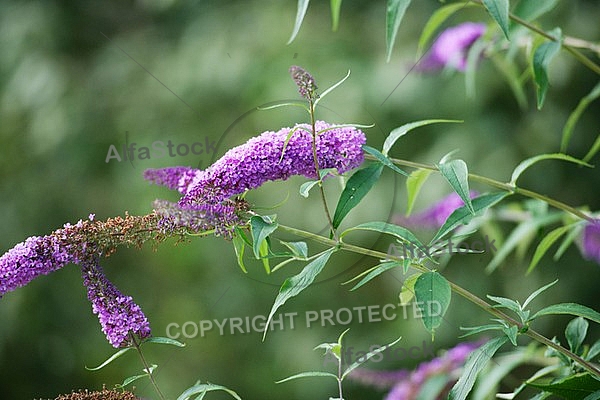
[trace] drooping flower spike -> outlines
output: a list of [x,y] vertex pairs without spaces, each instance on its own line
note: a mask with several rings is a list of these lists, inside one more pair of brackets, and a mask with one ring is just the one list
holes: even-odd
[[138,339],[143,339],[149,337],[151,332],[148,320],[138,305],[134,303],[131,296],[124,296],[105,276],[96,258],[92,258],[81,263],[81,269],[84,284],[87,288],[88,298],[92,304],[93,313],[97,315],[102,329],[111,345],[116,348],[133,345],[131,334],[136,334]]

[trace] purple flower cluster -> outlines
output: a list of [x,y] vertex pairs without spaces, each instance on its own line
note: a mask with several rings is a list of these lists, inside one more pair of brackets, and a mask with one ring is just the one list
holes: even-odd
[[[243,145],[232,148],[203,173],[196,176],[180,204],[195,204],[210,201],[219,201],[258,187],[268,181],[285,180],[294,175],[300,175],[310,178],[317,178],[313,156],[313,138],[310,125],[303,124],[290,128],[283,128],[276,132],[268,131],[251,139]],[[336,168],[341,174],[360,165],[363,160],[362,146],[366,141],[364,132],[352,127],[335,127],[323,121],[317,121],[315,127],[317,132],[315,144],[319,169]],[[285,139],[292,133],[288,143],[284,150]]]
[[433,44],[429,52],[423,60],[418,64],[418,69],[422,71],[437,71],[447,67],[451,67],[460,71],[465,71],[467,64],[467,55],[470,48],[476,40],[480,38],[485,33],[486,24],[467,22],[445,30],[440,34]]
[[304,98],[310,101],[316,100],[318,96],[316,91],[317,87],[313,76],[301,67],[297,66],[291,66],[289,70],[292,77],[298,88],[300,95]]
[[70,263],[76,263],[94,247],[84,241],[75,244],[72,238],[84,225],[84,221],[80,221],[75,225],[65,224],[64,228],[57,230],[50,235],[29,237],[23,242],[16,245],[0,257],[0,297],[9,292],[26,285],[38,276],[45,275],[57,270]]
[[[160,225],[164,228],[182,226],[195,230],[215,229],[217,235],[230,236],[234,226],[240,223],[239,212],[247,209],[247,204],[243,201],[231,197],[259,187],[267,181],[285,180],[294,175],[302,175],[309,178],[316,178],[316,172],[313,151],[313,135],[311,126],[303,124],[290,128],[283,128],[276,132],[269,131],[251,139],[244,144],[231,149],[205,171],[184,167],[176,167],[145,170],[144,177],[149,181],[178,191],[184,195],[178,203],[179,211],[174,205],[161,202],[157,203],[157,213],[164,218]],[[336,127],[322,121],[316,121],[315,128],[317,132],[315,146],[319,169],[336,168],[341,174],[360,165],[363,160],[362,145],[367,141],[363,132],[353,127]]]
[[97,315],[103,331],[111,345],[116,348],[133,345],[130,333],[136,334],[141,339],[149,337],[151,332],[147,318],[138,305],[134,303],[132,297],[123,295],[105,276],[97,260],[92,259],[81,263],[81,268],[84,285],[87,287],[88,297],[92,304],[93,313]]
[[421,363],[414,371],[408,371],[404,370],[396,371],[372,371],[358,368],[350,374],[351,378],[360,382],[381,388],[392,387],[391,391],[387,395],[385,400],[412,400],[417,399],[421,389],[429,378],[440,376],[447,376],[447,384],[437,398],[442,399],[446,398],[452,386],[458,378],[460,370],[470,353],[482,345],[482,342],[469,342],[462,343],[449,350],[443,355],[428,362]]
[[81,221],[74,225],[68,224],[46,236],[33,236],[15,246],[0,257],[0,297],[8,292],[24,286],[38,276],[48,274],[61,268],[70,263],[81,265],[84,283],[88,290],[88,297],[92,303],[94,313],[98,315],[102,329],[112,346],[121,347],[130,344],[130,333],[136,334],[141,338],[149,337],[150,333],[148,322],[138,305],[134,303],[131,297],[122,295],[104,275],[98,263],[98,256],[111,254],[118,245],[132,245],[139,246],[146,241],[152,239],[160,240],[163,236],[156,234],[158,219],[156,214],[137,217],[130,216],[111,218],[105,221],[95,221],[95,215],[90,213],[89,220]]
[[[429,229],[437,229],[441,227],[452,213],[457,209],[465,205],[463,201],[455,192],[453,192],[435,204],[419,213],[417,213],[409,217],[400,216],[396,216],[393,223],[409,227]],[[478,192],[472,191],[470,193],[470,198],[472,199],[478,196]]]
[[593,260],[599,264],[600,264],[600,220],[596,220],[595,222],[589,223],[585,226],[582,236],[582,250],[583,254],[586,259]]

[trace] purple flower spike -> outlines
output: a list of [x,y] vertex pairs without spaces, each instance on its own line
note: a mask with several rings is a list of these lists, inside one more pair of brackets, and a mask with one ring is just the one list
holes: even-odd
[[93,260],[82,262],[81,267],[84,284],[88,290],[88,298],[92,303],[93,314],[97,314],[103,331],[111,345],[116,348],[132,345],[130,332],[137,335],[141,339],[149,337],[151,332],[147,318],[138,305],[134,303],[132,297],[124,295],[107,279],[97,261]]
[[355,369],[350,373],[349,377],[362,383],[381,388],[393,386],[385,398],[385,400],[416,400],[420,391],[429,379],[436,376],[446,376],[446,385],[440,395],[437,399],[445,399],[452,386],[457,379],[458,373],[468,356],[472,352],[484,343],[480,342],[473,342],[461,343],[446,352],[445,354],[430,361],[421,363],[414,371],[405,370],[389,371],[371,371],[360,368]]
[[592,260],[600,264],[600,220],[596,220],[595,222],[587,224],[584,229],[582,237],[583,253],[584,257],[589,260]]
[[[202,173],[197,175],[179,204],[186,205],[218,202],[251,189],[257,188],[267,181],[285,180],[294,175],[300,175],[310,178],[316,178],[312,144],[313,139],[310,126],[303,124],[296,126],[282,156],[284,144],[292,128],[283,128],[276,132],[269,131],[251,139],[243,145],[232,148],[220,159]],[[336,168],[341,174],[360,165],[363,160],[362,145],[367,141],[363,132],[353,127],[335,127],[322,121],[316,121],[317,134],[316,141],[316,152],[320,169]]]
[[[449,216],[457,209],[465,205],[463,201],[455,192],[453,192],[432,206],[421,212],[408,217],[400,216],[396,217],[394,222],[397,224],[409,227],[432,229],[437,229],[441,227]],[[470,198],[472,199],[478,196],[478,192],[472,191],[470,193]]]
[[189,186],[193,180],[195,178],[203,172],[193,168],[179,166],[181,167],[170,167],[158,169],[147,169],[144,173],[144,178],[149,181],[156,184],[165,186],[172,190],[178,190],[180,193],[185,194]]
[[76,263],[94,251],[95,244],[86,242],[86,238],[79,233],[91,222],[79,220],[74,226],[68,223],[48,236],[33,236],[16,245],[0,257],[0,297],[9,292],[26,285],[38,276],[46,275],[61,268],[70,263]]
[[475,41],[485,33],[486,24],[467,22],[451,28],[449,28],[442,32],[432,46],[428,54],[419,64],[418,69],[422,71],[437,71],[447,67],[451,67],[460,71],[465,71],[467,63],[467,55],[468,51]]

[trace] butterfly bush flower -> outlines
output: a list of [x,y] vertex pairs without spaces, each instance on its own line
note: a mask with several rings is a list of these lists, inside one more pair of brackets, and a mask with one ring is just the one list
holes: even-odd
[[314,77],[304,69],[298,66],[291,66],[289,70],[292,77],[298,88],[300,95],[307,100],[312,101],[316,100],[318,96],[316,91],[317,87]]
[[349,377],[362,383],[381,388],[392,388],[385,398],[385,400],[413,400],[417,399],[421,389],[429,379],[440,376],[447,376],[447,384],[436,399],[445,399],[451,388],[457,380],[460,374],[460,371],[469,354],[482,345],[482,342],[468,342],[462,343],[449,350],[443,355],[428,362],[423,362],[413,371],[402,370],[396,371],[373,371],[360,368],[353,370]]
[[[231,149],[204,171],[186,167],[175,167],[159,169],[152,169],[145,171],[144,176],[150,182],[168,187],[183,194],[177,206],[163,202],[156,203],[155,207],[162,218],[161,227],[166,229],[186,225],[194,229],[214,229],[216,234],[230,237],[235,226],[241,223],[239,215],[248,209],[248,205],[244,200],[230,198],[259,187],[267,181],[285,180],[294,175],[300,175],[310,178],[316,178],[316,174],[313,150],[313,140],[312,127],[304,123],[291,128],[283,128],[276,132],[267,131],[243,144]],[[352,127],[336,127],[322,121],[316,121],[315,128],[317,132],[315,146],[319,169],[335,168],[340,174],[359,166],[363,160],[362,146],[366,141],[364,132]],[[302,75],[298,79],[309,79]]]
[[[186,194],[180,202],[181,205],[223,200],[235,195],[242,194],[247,190],[257,188],[268,181],[285,180],[294,175],[300,175],[313,179],[317,178],[313,156],[313,139],[310,125],[303,124],[290,128],[283,128],[276,132],[268,131],[251,139],[244,144],[230,149],[225,155],[192,181]],[[323,121],[317,121],[315,125],[317,132],[315,146],[319,169],[334,168],[343,173],[360,165],[363,160],[362,146],[366,141],[364,132],[352,127],[335,127]],[[293,132],[284,152],[284,144],[290,132]]]
[[586,224],[583,231],[582,238],[582,252],[585,258],[589,260],[593,260],[599,264],[600,264],[600,220],[596,220],[596,221]]
[[444,30],[435,41],[428,53],[418,65],[418,69],[422,71],[438,71],[447,67],[451,67],[460,71],[465,71],[467,64],[467,55],[470,48],[476,40],[480,38],[485,33],[486,24],[467,22]]
[[88,298],[92,304],[93,313],[97,315],[103,331],[111,345],[116,348],[128,346],[133,344],[130,334],[135,334],[141,339],[149,337],[151,332],[147,318],[138,305],[134,303],[132,297],[123,295],[106,277],[96,259],[91,259],[82,263],[81,268],[83,280],[88,292]]
[[153,239],[158,241],[167,237],[155,231],[159,216],[153,213],[146,216],[130,216],[110,218],[105,221],[95,221],[92,213],[89,220],[81,221],[74,225],[68,223],[46,236],[33,236],[16,245],[0,257],[0,296],[27,284],[38,276],[46,275],[61,268],[70,263],[79,264],[91,256],[102,253],[107,256],[114,252],[117,246],[123,245],[140,247],[145,241]]
[[[407,217],[403,216],[398,216],[394,218],[394,222],[397,224],[409,227],[429,229],[439,229],[453,212],[457,209],[465,205],[462,199],[454,192],[453,192],[432,206],[420,212]],[[472,199],[478,196],[478,192],[472,191],[470,193],[470,198]]]

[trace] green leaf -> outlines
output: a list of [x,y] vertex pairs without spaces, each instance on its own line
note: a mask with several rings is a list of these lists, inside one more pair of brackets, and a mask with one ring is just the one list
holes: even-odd
[[353,291],[359,288],[376,277],[389,270],[397,267],[401,265],[401,263],[394,261],[387,261],[389,262],[384,262],[371,269],[369,273],[359,282],[350,290]]
[[517,342],[518,330],[517,326],[513,325],[514,326],[507,327],[503,327],[503,331],[508,338],[515,347],[517,346]]
[[[465,205],[454,211],[448,218],[444,224],[439,230],[429,244],[433,244],[460,225],[468,222],[472,217],[472,215]],[[507,192],[496,192],[494,193],[485,194],[471,200],[475,215],[479,215],[489,208],[511,194]]]
[[569,345],[570,350],[577,355],[581,355],[582,351],[582,346],[586,336],[589,324],[584,318],[578,317],[569,322],[565,330],[565,336]]
[[547,315],[560,314],[567,314],[571,315],[580,316],[600,324],[600,313],[588,307],[579,304],[573,303],[558,303],[544,308],[536,313],[531,319],[531,321],[541,316]]
[[463,201],[471,214],[476,214],[471,201],[468,182],[468,171],[466,163],[461,160],[451,160],[438,165],[440,172]]
[[[322,99],[347,80],[350,75],[351,71],[349,69],[347,73],[347,74],[339,81],[327,89],[315,100],[314,104],[315,108],[317,105]],[[339,126],[333,126],[328,129],[335,129]],[[351,126],[356,126],[354,125],[348,125]],[[323,130],[322,132],[326,131],[327,130]]]
[[600,399],[600,390],[598,390],[585,397],[583,400],[596,400]]
[[555,159],[567,161],[583,166],[593,168],[593,166],[585,162],[570,156],[560,153],[552,153],[548,154],[543,154],[532,157],[525,160],[520,163],[514,170],[512,174],[510,184],[516,187],[516,182],[523,172],[536,163],[540,161],[551,159]]
[[342,1],[343,0],[331,0],[330,3],[331,12],[332,18],[332,29],[334,32],[338,30],[339,24],[339,20]]
[[577,106],[572,112],[569,117],[563,129],[560,149],[562,153],[566,152],[567,148],[575,126],[578,121],[585,110],[589,105],[591,103],[599,97],[600,97],[600,81],[588,94],[581,99]]
[[460,327],[461,330],[465,330],[469,332],[458,337],[462,338],[474,335],[485,331],[492,330],[504,330],[505,326],[504,326],[500,324],[490,324],[486,325],[473,327]]
[[306,104],[305,100],[287,100],[285,101],[281,101],[266,103],[270,105],[264,106],[256,106],[256,110],[260,111],[264,111],[290,106],[300,107],[304,109],[308,113],[310,114],[310,111]]
[[546,290],[554,285],[558,282],[558,278],[552,282],[538,289],[531,294],[525,301],[522,306],[524,310],[530,302],[534,300],[537,296]]
[[193,396],[199,394],[203,395],[211,391],[223,391],[227,393],[237,400],[241,400],[241,397],[234,391],[223,386],[209,383],[204,384],[198,383],[184,391],[176,400],[189,400]]
[[294,257],[301,258],[307,258],[308,256],[308,247],[306,243],[306,242],[299,241],[301,242],[290,242],[280,241],[280,243],[281,243],[287,247],[291,251],[294,256]]
[[185,347],[186,345],[174,339],[169,338],[165,337],[151,337],[149,338],[144,340],[143,343],[150,343],[161,344],[172,345],[178,347]]
[[558,239],[572,228],[572,226],[563,226],[555,229],[548,233],[540,242],[536,250],[528,268],[526,274],[529,274],[537,265],[543,256],[548,250]]
[[423,185],[428,178],[434,170],[422,169],[417,169],[411,173],[406,181],[407,197],[407,208],[406,215],[409,216],[412,212],[413,207],[416,199]]
[[558,4],[559,0],[520,0],[517,4],[512,13],[524,20],[529,21],[535,20],[542,15],[552,10]]
[[123,348],[119,350],[110,357],[108,359],[98,366],[93,368],[90,368],[86,366],[85,369],[91,371],[95,371],[99,370],[118,358],[128,351],[133,349],[133,347],[126,347],[128,348]]
[[410,175],[395,165],[388,157],[384,155],[376,149],[366,145],[362,145],[362,149],[368,153],[374,156],[384,165],[388,167],[396,172],[400,174],[408,177]]
[[474,6],[475,4],[471,2],[459,3],[449,4],[438,9],[433,13],[425,25],[419,39],[417,51],[417,58],[420,58],[425,51],[426,47],[437,29],[452,15],[456,12],[465,8],[468,6]]
[[148,377],[150,375],[147,373],[143,374],[141,374],[129,377],[124,380],[122,384],[118,385],[119,384],[115,385],[119,388],[123,388],[136,381],[142,378]]
[[486,273],[492,273],[516,247],[525,243],[526,244],[529,238],[542,226],[556,222],[561,219],[561,213],[552,213],[531,219],[521,223],[513,230],[504,243],[492,259],[485,269]]
[[552,41],[543,43],[534,51],[532,60],[534,79],[537,86],[537,108],[541,109],[545,100],[546,93],[549,85],[547,73],[548,67],[551,61],[560,50],[562,43],[562,36],[560,28],[557,28],[549,33],[560,40],[556,41]]
[[583,161],[586,162],[590,161],[596,154],[600,149],[600,134],[596,139],[594,143],[586,155],[584,156]]
[[594,361],[594,360],[600,353],[600,340],[598,340],[591,346],[584,359],[587,361]]
[[595,378],[590,374],[588,372],[571,375],[557,381],[548,379],[538,380],[534,382],[527,382],[528,386],[534,387],[570,400],[584,400],[587,396],[591,396],[595,392],[600,390],[600,381]]
[[508,40],[509,38],[509,0],[483,0],[483,3],[488,12],[491,16],[498,24],[502,30]]
[[263,264],[266,273],[269,274],[271,273],[270,267],[269,254],[269,238],[267,237],[266,239],[261,242],[259,249],[259,257],[261,260]]
[[253,251],[256,259],[261,259],[261,247],[264,246],[263,242],[266,242],[266,238],[278,228],[278,224],[276,223],[274,218],[267,216],[252,216],[250,220],[251,233],[253,242]]
[[234,236],[232,240],[234,247],[238,264],[244,273],[248,273],[244,263],[243,258],[245,250],[246,243],[245,242],[240,236],[236,235],[237,236]]
[[374,221],[361,224],[357,226],[348,229],[341,234],[339,238],[342,238],[349,233],[356,230],[369,230],[392,235],[399,239],[402,242],[411,244],[414,248],[422,250],[426,253],[426,248],[412,232],[403,227],[385,222],[378,221]]
[[[435,335],[435,330],[441,323],[451,301],[451,286],[445,278],[437,272],[434,271],[420,274],[414,285],[415,296],[421,310],[422,316],[422,320],[427,330],[431,333],[432,337]],[[434,304],[438,306],[439,310],[431,310]]]
[[399,338],[392,342],[387,345],[380,347],[374,350],[369,352],[350,365],[343,373],[341,377],[341,380],[345,379],[347,375],[351,373],[355,369],[370,359],[374,356],[384,351],[398,343],[403,337],[399,337]]
[[383,169],[383,165],[379,163],[374,163],[363,169],[356,171],[349,179],[345,187],[340,196],[333,218],[333,225],[334,229],[337,229],[346,215],[356,206],[357,206],[370,190],[379,178]]
[[414,286],[416,281],[421,274],[422,273],[415,273],[404,280],[399,297],[400,303],[402,305],[407,305],[411,301],[415,294],[414,291]]
[[338,377],[334,374],[326,372],[315,371],[311,371],[309,372],[305,372],[297,374],[281,380],[274,382],[278,384],[282,383],[301,378],[312,377],[331,377],[335,379],[337,381]]
[[419,127],[436,123],[462,123],[463,121],[459,120],[437,119],[431,119],[425,120],[417,121],[403,125],[391,131],[387,137],[384,143],[382,150],[382,154],[386,156],[388,155],[389,151],[398,139],[405,135],[412,130]]
[[293,42],[297,35],[301,26],[307,10],[309,4],[309,0],[298,0],[297,11],[294,28],[291,36],[287,43],[288,45]]
[[522,307],[521,306],[517,301],[510,299],[502,297],[487,295],[486,297],[495,302],[499,304],[498,305],[493,306],[497,308],[500,307],[508,309],[518,314],[522,311]]
[[387,0],[386,15],[386,46],[387,62],[389,62],[400,24],[407,8],[410,4],[412,0]]
[[472,389],[476,379],[479,374],[502,345],[507,342],[508,339],[505,335],[491,340],[470,354],[464,367],[460,378],[450,391],[448,399],[451,400],[465,400]]
[[336,249],[332,248],[325,251],[318,257],[311,262],[298,274],[285,280],[282,285],[272,307],[264,328],[263,341],[265,337],[271,320],[277,310],[291,298],[296,296],[308,287],[322,270],[332,254]]

